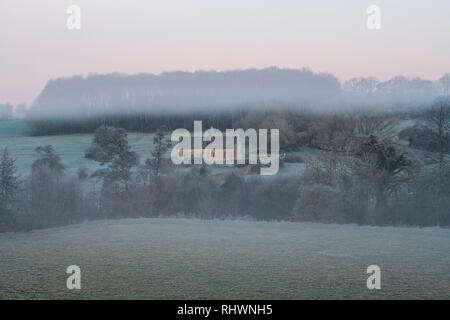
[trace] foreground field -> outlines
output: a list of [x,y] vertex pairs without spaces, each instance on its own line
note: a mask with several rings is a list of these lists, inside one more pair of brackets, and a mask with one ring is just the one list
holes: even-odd
[[[135,298],[150,299],[240,299],[293,299],[402,298],[450,299],[450,230],[434,228],[419,229],[411,228],[389,228],[265,222],[187,220],[183,219],[135,219],[127,220],[93,222],[60,228],[13,234],[0,234],[0,297],[5,299],[16,298],[43,299],[90,298],[123,299]],[[381,290],[370,291],[366,287],[366,267],[372,264],[379,265],[382,273]],[[70,292],[66,287],[66,267],[73,264],[80,266],[82,290]]]

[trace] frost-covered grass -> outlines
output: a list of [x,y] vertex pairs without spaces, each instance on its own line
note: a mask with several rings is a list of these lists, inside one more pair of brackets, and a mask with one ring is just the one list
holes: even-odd
[[0,120],[0,138],[4,137],[19,136],[26,136],[30,134],[30,129],[28,125],[25,121],[16,119],[18,120]]
[[[90,146],[93,136],[92,134],[74,134],[72,135],[48,136],[24,136],[0,137],[0,148],[8,147],[12,155],[17,158],[17,165],[21,173],[28,173],[31,167],[32,162],[36,159],[37,155],[34,149],[41,145],[53,145],[56,153],[61,156],[62,162],[66,167],[68,173],[76,173],[78,168],[82,167],[86,167],[91,174],[98,166],[97,162],[84,158],[85,150]],[[129,141],[132,147],[144,161],[146,157],[150,157],[150,153],[153,147],[153,134],[139,133],[128,133]]]
[[[450,299],[450,230],[435,228],[413,228],[369,227],[295,223],[171,219],[130,219],[124,220],[91,222],[79,225],[20,233],[0,234],[0,298],[75,298],[86,299],[90,298],[197,299],[282,299],[322,299],[335,298],[340,299],[357,298],[366,299],[389,298],[398,299],[411,298]],[[366,287],[366,267],[374,263],[381,267],[381,290],[369,291]],[[81,291],[69,291],[66,287],[66,267],[73,264],[81,267]]]

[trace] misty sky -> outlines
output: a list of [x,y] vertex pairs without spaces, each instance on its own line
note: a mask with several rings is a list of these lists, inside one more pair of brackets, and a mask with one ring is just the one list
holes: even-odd
[[[169,0],[161,1],[117,0],[0,0],[0,103],[30,103],[39,93],[49,79],[77,74],[121,72],[130,74],[143,72],[158,73],[168,70],[219,70],[257,68],[272,66],[295,68],[308,67],[316,72],[329,72],[344,80],[359,76],[374,76],[382,80],[398,75],[436,80],[450,70],[450,0],[420,1],[360,0],[332,1],[280,0],[276,1],[250,0]],[[375,31],[366,29],[366,8],[373,3],[381,7],[381,30]],[[67,17],[66,8],[73,3],[81,7],[81,30],[69,31],[66,26]]]

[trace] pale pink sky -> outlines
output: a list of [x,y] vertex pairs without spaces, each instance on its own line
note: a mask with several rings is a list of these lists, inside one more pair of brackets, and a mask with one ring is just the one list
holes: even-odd
[[[271,66],[298,68],[308,67],[316,72],[329,72],[344,80],[359,76],[374,76],[382,80],[398,75],[436,80],[450,69],[450,0],[423,1],[419,0],[400,1],[380,0],[376,1],[356,0],[339,1],[331,0],[271,0],[160,0],[156,1],[122,0],[0,0],[0,103],[31,103],[49,79],[77,74],[120,72],[129,74],[142,72],[157,73],[173,70],[218,70],[260,68]],[[374,31],[366,29],[366,9],[371,3],[381,7],[381,30]],[[66,27],[67,14],[66,9],[71,3],[81,7],[81,30],[69,31]]]

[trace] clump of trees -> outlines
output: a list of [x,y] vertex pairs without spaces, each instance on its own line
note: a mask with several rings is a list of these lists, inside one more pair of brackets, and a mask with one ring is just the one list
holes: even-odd
[[46,165],[40,165],[33,168],[31,175],[26,182],[23,197],[28,200],[23,203],[23,214],[19,219],[20,224],[27,229],[45,228],[81,222],[84,215],[84,205],[83,198],[78,179],[73,176],[67,176],[64,172],[53,169]]
[[450,177],[450,167],[444,160],[444,165],[424,169],[417,163],[410,159],[410,155],[386,141],[381,141],[372,135],[368,137],[359,137],[351,142],[346,152],[322,151],[317,158],[307,160],[307,168],[301,179],[298,196],[293,212],[294,219],[298,221],[304,221],[382,225],[414,225],[418,226],[445,225],[450,224],[450,186],[448,178]]
[[22,180],[17,174],[16,160],[10,156],[8,149],[4,149],[2,158],[0,162],[0,203],[1,231],[52,227],[82,221],[85,211],[83,199],[78,180],[73,177],[66,176],[59,156],[55,154],[52,146],[41,146],[35,149],[39,157],[33,162],[31,173],[26,179]]
[[130,204],[133,178],[132,175],[132,168],[136,166],[139,161],[137,153],[132,150],[128,143],[127,133],[124,129],[105,126],[101,126],[96,131],[91,145],[86,152],[85,157],[99,162],[102,167],[94,172],[90,177],[102,180],[102,187],[100,203],[101,207],[100,210],[105,217],[120,217],[131,209]]
[[114,189],[117,189],[126,193],[129,191],[129,187],[131,180],[131,170],[138,162],[138,156],[136,152],[132,151],[128,143],[127,134],[125,129],[102,126],[96,130],[92,144],[85,154],[86,158],[92,159],[100,163],[101,167],[107,165],[93,173],[92,177],[97,177],[103,180],[104,186],[108,185],[112,185]]

